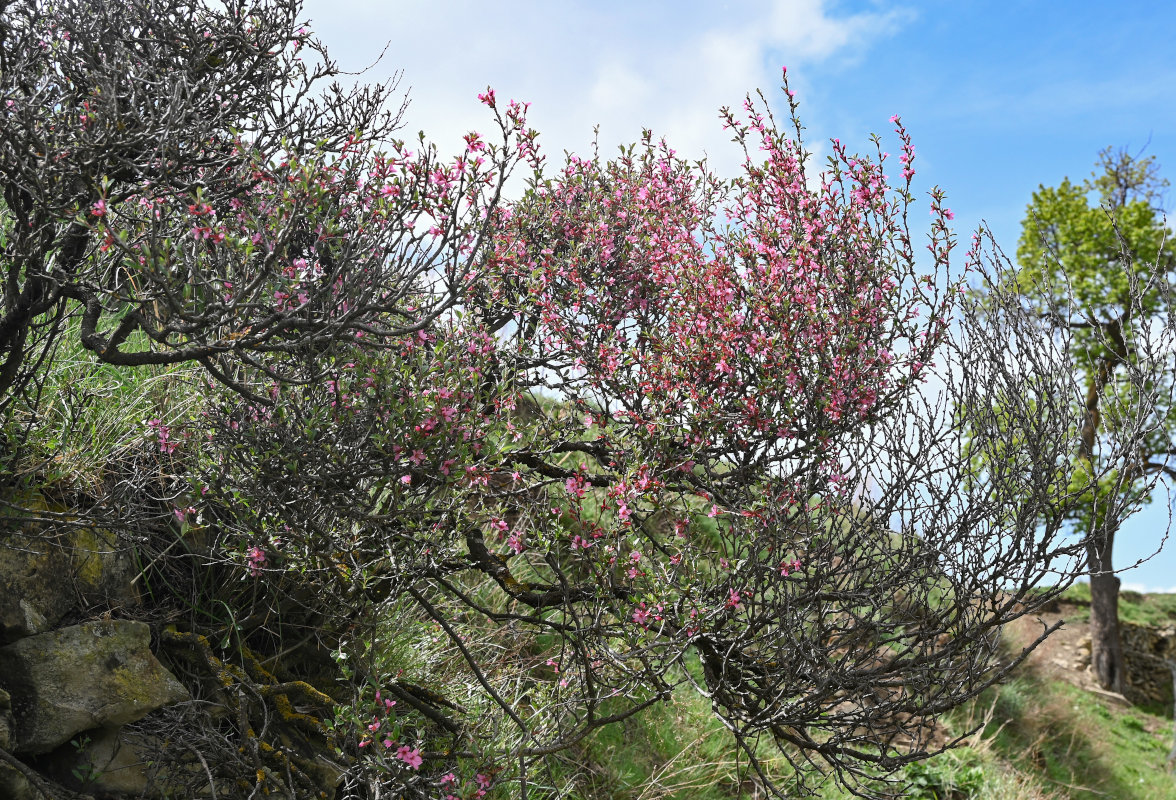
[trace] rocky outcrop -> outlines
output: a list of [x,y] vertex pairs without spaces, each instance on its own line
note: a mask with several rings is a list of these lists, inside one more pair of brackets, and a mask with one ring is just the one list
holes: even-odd
[[[77,525],[62,510],[54,508],[40,494],[26,492],[10,500],[0,513],[0,644],[51,630],[74,608],[89,606],[113,607],[134,605],[137,600],[134,562],[127,548],[121,546],[116,535],[109,531]],[[52,521],[37,520],[39,515]]]
[[1176,624],[1162,627],[1139,624],[1121,620],[1120,625],[1126,674],[1126,687],[1123,695],[1113,695],[1095,689],[1096,684],[1090,672],[1091,654],[1091,640],[1089,634],[1058,648],[1051,663],[1066,673],[1081,673],[1086,677],[1078,682],[1089,690],[1097,692],[1116,702],[1171,709],[1173,704],[1173,676],[1168,664],[1176,664]]
[[0,683],[13,698],[12,712],[15,723],[11,752],[37,754],[51,751],[83,731],[133,722],[160,707],[187,699],[187,692],[150,652],[150,629],[143,623],[127,621],[96,621],[33,636],[0,648]]
[[77,740],[36,761],[37,766],[57,782],[75,790],[104,796],[119,795],[138,798],[158,796],[147,774],[149,767],[142,743],[123,728],[105,727],[88,733]]
[[[0,642],[13,640],[47,631],[77,603],[78,599],[70,584],[70,554],[64,543],[37,523],[20,524],[15,518],[18,512],[6,508],[0,531]],[[20,499],[34,507],[29,512],[44,510],[44,502],[38,497]]]
[[33,490],[5,494],[0,505],[0,752],[0,799],[41,800],[71,789],[83,796],[118,797],[154,797],[143,756],[122,727],[162,707],[189,698],[186,690],[152,653],[150,629],[146,623],[111,618],[113,612],[132,612],[139,604],[135,578],[139,572],[129,547],[112,531],[80,524],[75,517]]
[[[0,797],[12,800],[36,800],[38,793],[24,775],[12,766],[0,761]],[[11,712],[11,696],[0,688],[0,750],[10,751],[15,725]]]

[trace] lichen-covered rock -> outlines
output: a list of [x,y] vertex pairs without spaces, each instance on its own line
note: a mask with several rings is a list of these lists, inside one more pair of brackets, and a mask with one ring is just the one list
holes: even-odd
[[[76,602],[77,596],[69,579],[72,559],[64,537],[54,537],[39,524],[27,521],[25,514],[6,506],[0,516],[0,643],[44,632],[63,617]],[[13,505],[29,509],[29,513],[48,510],[39,493],[13,499]]]
[[116,726],[137,720],[153,710],[188,698],[187,692],[149,651],[150,633],[146,624],[128,621],[90,622],[30,637],[0,648],[0,685],[11,694],[16,726],[13,751],[32,754],[47,753],[80,733],[100,726]]
[[8,692],[0,688],[0,749],[11,750],[12,739],[15,726],[15,721],[12,715],[11,708],[11,697]]
[[26,492],[10,499],[0,514],[0,644],[48,631],[79,603],[107,607],[130,606],[138,602],[134,579],[137,571],[130,553],[112,532],[69,524],[68,520],[60,527],[34,520],[38,515],[61,514],[61,509],[51,508],[43,496],[35,492]]
[[1176,627],[1170,626],[1161,628],[1122,621],[1120,625],[1126,673],[1127,685],[1125,693],[1130,700],[1137,704],[1171,707],[1173,700],[1173,677],[1167,664],[1176,660]]
[[44,800],[44,796],[16,769],[4,763],[0,763],[0,796],[6,800]]
[[79,599],[88,606],[100,606],[105,608],[132,607],[138,604],[139,597],[134,581],[139,572],[132,554],[113,532],[95,528],[75,528],[70,535],[71,567]]

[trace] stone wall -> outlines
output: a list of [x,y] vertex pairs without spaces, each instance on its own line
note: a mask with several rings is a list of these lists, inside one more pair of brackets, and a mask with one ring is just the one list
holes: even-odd
[[1133,703],[1151,706],[1159,705],[1166,709],[1171,709],[1173,704],[1173,675],[1167,666],[1167,662],[1176,662],[1176,626],[1172,625],[1161,628],[1121,622],[1121,631],[1127,675],[1127,689],[1125,694]]

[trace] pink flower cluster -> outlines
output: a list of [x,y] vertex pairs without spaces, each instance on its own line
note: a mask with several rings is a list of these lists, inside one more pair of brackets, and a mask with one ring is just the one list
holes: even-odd
[[161,452],[169,454],[174,453],[179,446],[180,442],[171,438],[171,427],[165,424],[160,419],[156,418],[147,421],[146,425],[158,443]]
[[385,751],[391,751],[395,746],[394,757],[413,770],[418,770],[423,763],[424,757],[420,749],[404,744],[400,744],[393,738],[394,732],[381,733],[381,731],[393,728],[395,700],[384,698],[378,689],[375,694],[375,705],[379,714],[367,726],[367,732],[358,743],[358,747],[365,748],[378,741]]
[[267,556],[265,550],[258,546],[252,546],[247,553],[247,560],[251,576],[258,577],[261,575],[267,560]]

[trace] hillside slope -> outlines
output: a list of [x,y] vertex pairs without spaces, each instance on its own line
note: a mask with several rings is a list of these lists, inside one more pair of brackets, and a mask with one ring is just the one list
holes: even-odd
[[[1120,697],[1098,690],[1088,672],[1089,648],[1085,625],[1088,599],[1080,585],[1066,594],[1064,601],[1041,616],[1044,622],[1066,621],[1060,630],[1035,651],[1013,680],[944,720],[945,733],[959,734],[981,725],[966,746],[906,769],[908,785],[899,796],[921,800],[1092,800],[1109,797],[1124,800],[1176,800],[1176,777],[1166,766],[1173,739],[1172,706],[1132,707]],[[764,797],[756,778],[736,756],[728,734],[714,722],[703,699],[682,693],[670,706],[602,732],[566,760],[566,796],[590,800],[600,798],[717,800]],[[1148,625],[1161,635],[1176,621],[1176,595],[1123,594],[1123,620]],[[1027,618],[1007,633],[1011,644],[1026,637],[1040,623]],[[820,796],[827,800],[847,797],[832,786]],[[777,776],[787,785],[787,766],[779,762]]]

